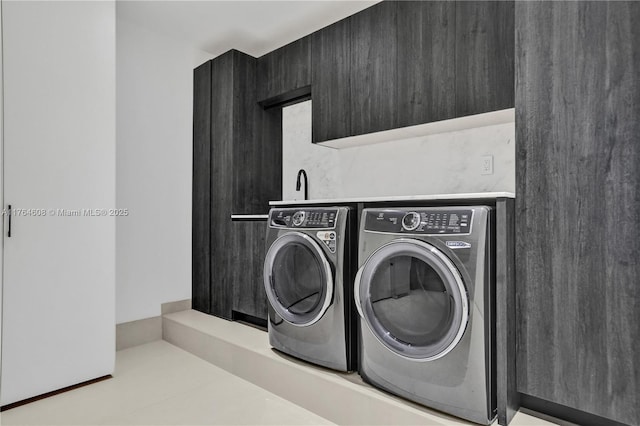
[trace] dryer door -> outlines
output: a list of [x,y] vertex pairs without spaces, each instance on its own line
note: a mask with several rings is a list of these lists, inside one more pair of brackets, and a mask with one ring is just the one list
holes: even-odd
[[292,232],[279,237],[270,247],[266,255],[263,274],[266,293],[269,301],[276,313],[287,322],[297,326],[308,326],[318,321],[324,314],[332,301],[334,283],[330,264],[320,246],[308,235],[298,232]]
[[461,339],[466,327],[468,318],[468,297],[461,275],[456,267],[446,255],[434,246],[425,242],[411,239],[399,239],[381,247],[370,256],[358,272],[355,285],[356,304],[360,314],[371,331],[382,344],[395,353],[408,359],[419,361],[431,361],[442,357],[452,350]]

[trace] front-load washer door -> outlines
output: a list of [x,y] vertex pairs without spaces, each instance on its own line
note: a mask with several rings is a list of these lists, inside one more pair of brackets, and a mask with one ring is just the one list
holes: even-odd
[[279,237],[270,247],[266,255],[263,272],[265,289],[269,302],[277,314],[287,322],[297,326],[308,326],[315,323],[322,317],[332,301],[334,285],[331,266],[320,246],[308,235],[298,232],[291,232]]
[[441,251],[429,243],[411,239],[398,239],[381,247],[368,258],[358,272],[355,284],[355,295],[358,312],[375,337],[387,348],[398,355],[411,360],[430,361],[443,357],[452,350],[461,339],[467,325],[469,304],[466,290],[461,275],[451,260]]

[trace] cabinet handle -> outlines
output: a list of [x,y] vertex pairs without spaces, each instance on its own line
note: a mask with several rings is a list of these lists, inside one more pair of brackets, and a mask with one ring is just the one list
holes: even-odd
[[11,237],[12,215],[11,212],[12,206],[10,205],[8,205],[8,230],[7,237]]

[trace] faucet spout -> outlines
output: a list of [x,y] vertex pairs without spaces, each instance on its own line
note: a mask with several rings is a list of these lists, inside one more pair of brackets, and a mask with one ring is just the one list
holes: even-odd
[[297,176],[296,187],[296,191],[300,191],[301,187],[301,176],[304,176],[304,200],[308,200],[308,179],[306,171],[304,169],[300,169],[298,172]]

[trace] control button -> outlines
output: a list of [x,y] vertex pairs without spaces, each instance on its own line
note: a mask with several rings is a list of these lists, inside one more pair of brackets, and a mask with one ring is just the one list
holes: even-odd
[[420,224],[420,216],[418,213],[414,212],[409,212],[403,217],[402,221],[402,225],[405,230],[407,230],[411,231],[416,229]]
[[297,211],[293,216],[293,225],[295,226],[299,226],[303,224],[305,217],[305,212],[303,211]]
[[336,236],[335,232],[331,232],[330,234],[329,232],[329,239],[333,240],[337,237]]

